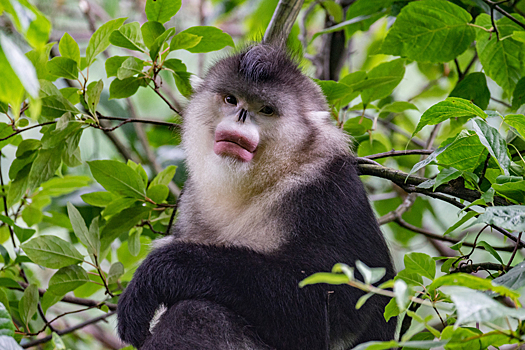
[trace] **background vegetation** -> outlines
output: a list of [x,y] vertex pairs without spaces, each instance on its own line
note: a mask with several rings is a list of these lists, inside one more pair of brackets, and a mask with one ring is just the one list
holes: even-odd
[[290,28],[289,46],[300,55],[302,68],[318,82],[330,102],[334,123],[352,135],[361,173],[400,272],[394,280],[375,287],[383,269],[355,263],[363,280],[354,278],[354,267],[336,265],[331,273],[319,273],[302,283],[344,283],[370,292],[358,302],[357,308],[376,293],[392,296],[384,317],[399,316],[398,336],[390,342],[358,345],[359,349],[413,348],[480,349],[508,344],[515,348],[525,341],[525,314],[518,291],[525,285],[522,233],[525,229],[525,117],[522,113],[525,102],[525,1],[453,0],[345,0],[287,1],[291,9],[300,9],[299,15],[279,12],[267,31],[277,0],[144,0],[40,0],[0,0],[0,212],[0,349],[116,349],[122,347],[115,335],[115,310],[119,296],[154,239],[164,235],[175,219],[177,202],[185,177],[179,130],[185,99],[191,95],[190,74],[203,75],[208,64],[238,45]]

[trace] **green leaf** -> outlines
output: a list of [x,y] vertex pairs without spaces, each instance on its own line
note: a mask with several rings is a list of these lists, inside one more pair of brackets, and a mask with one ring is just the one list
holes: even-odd
[[20,241],[22,243],[26,241],[32,237],[36,231],[37,230],[26,228],[22,228],[16,225],[15,224],[13,228],[17,237]]
[[142,33],[140,29],[140,24],[137,22],[134,22],[123,25],[112,33],[109,38],[109,42],[114,45],[120,47],[126,48],[132,50],[144,52],[144,47],[145,47],[142,36]]
[[424,0],[410,3],[402,9],[394,24],[388,33],[381,47],[381,53],[402,56],[420,62],[448,62],[457,57],[467,49],[473,41],[475,37],[474,29],[467,24],[472,20],[471,15],[460,7],[450,2],[444,1]]
[[504,121],[509,125],[515,128],[524,139],[525,137],[525,116],[521,114],[512,114],[510,115],[506,115]]
[[167,198],[169,194],[169,190],[167,186],[165,185],[155,185],[148,188],[146,196],[156,203],[160,203],[164,202]]
[[372,284],[379,281],[385,274],[386,273],[386,269],[382,267],[376,268],[371,268],[367,266],[362,262],[358,260],[357,259],[356,263],[356,267],[363,277],[366,284]]
[[112,200],[113,202],[114,196],[109,192],[105,192],[99,191],[101,192],[94,192],[88,193],[81,195],[81,197],[85,203],[86,203],[93,206],[100,207],[104,207],[108,205]]
[[103,90],[103,83],[102,79],[98,81],[90,83],[87,88],[86,92],[87,98],[87,104],[92,115],[96,115],[96,109],[98,105],[100,100],[100,96]]
[[525,179],[517,182],[495,183],[492,184],[492,188],[499,194],[520,204],[525,204]]
[[110,43],[109,38],[113,31],[121,27],[124,22],[127,18],[120,18],[118,19],[110,20],[97,29],[90,39],[88,45],[86,49],[86,66],[89,66],[93,63],[96,56],[106,50]]
[[403,112],[407,110],[414,110],[418,111],[419,109],[413,104],[409,102],[401,101],[396,101],[382,107],[381,109],[381,113],[386,112],[395,113],[399,113]]
[[123,197],[118,197],[108,204],[102,213],[102,215],[106,218],[110,216],[112,216],[119,213],[125,209],[133,206],[137,203],[137,199],[135,198]]
[[83,261],[83,257],[71,243],[65,241],[58,237],[47,235],[37,237],[21,245],[21,247],[31,260],[35,263],[45,267],[57,269],[67,266],[79,263]]
[[71,58],[63,57],[55,57],[47,63],[47,69],[49,73],[57,76],[62,77],[73,80],[76,80],[78,76],[78,69],[77,62]]
[[484,213],[480,215],[476,221],[472,224],[484,223],[498,226],[502,228],[511,230],[516,231],[525,231],[525,205],[511,205],[513,206],[499,207],[487,207]]
[[107,160],[99,160],[95,161],[87,162],[95,179],[107,190],[118,195],[140,199],[144,199],[146,193],[144,183],[139,175],[132,169],[126,165],[117,161]]
[[115,239],[124,233],[126,233],[143,220],[147,218],[152,209],[147,207],[139,206],[125,209],[121,212],[113,216],[107,223],[102,230],[101,235],[101,250],[104,251],[111,243]]
[[[373,126],[373,120],[363,117],[354,117],[356,118],[351,118],[346,121],[343,126],[344,131],[348,133],[353,136],[358,136],[362,135],[369,130],[371,130]],[[362,142],[367,142],[366,140]]]
[[172,51],[180,49],[186,49],[186,50],[194,47],[201,42],[202,38],[202,36],[182,32],[172,38],[170,45],[170,51]]
[[405,310],[409,303],[409,289],[407,285],[402,279],[399,279],[395,281],[393,290],[395,297],[396,302],[399,309],[400,310]]
[[15,179],[10,184],[7,198],[8,200],[8,207],[11,207],[15,203],[19,201],[25,193],[27,189],[29,182],[29,175],[32,165],[33,164],[28,164],[20,170],[17,174]]
[[180,72],[173,73],[174,78],[177,88],[182,95],[188,98],[193,92],[191,84],[189,79],[191,75],[191,73],[178,71]]
[[[22,52],[19,47],[12,42],[8,37],[0,33],[0,46],[10,66],[25,89],[33,98],[38,98],[39,86],[37,75],[34,66]],[[6,71],[2,70],[3,74]],[[4,79],[8,78],[7,75]]]
[[80,52],[79,47],[75,40],[66,32],[62,37],[59,43],[59,51],[62,57],[69,58],[73,60],[80,66]]
[[333,285],[346,284],[349,282],[349,278],[345,274],[323,273],[316,273],[306,278],[299,283],[299,287],[302,288],[308,285],[322,283],[332,284]]
[[80,188],[88,186],[91,181],[92,181],[90,177],[86,176],[74,175],[66,175],[61,178],[54,178],[45,182],[41,184],[42,190],[40,191],[40,195],[48,195],[52,197],[57,197],[66,194],[68,194]]
[[69,202],[67,202],[67,209],[70,220],[75,234],[80,241],[88,248],[88,252],[97,256],[101,255],[100,254],[100,241],[98,235],[94,235],[87,227],[85,223],[83,218],[78,210]]
[[73,265],[59,269],[51,278],[49,282],[49,286],[47,292],[52,293],[58,296],[62,296],[69,292],[74,290],[80,286],[90,281],[87,272],[81,267],[77,265]]
[[34,284],[30,284],[25,290],[22,297],[19,302],[19,306],[18,307],[20,316],[24,324],[27,325],[32,316],[36,313],[39,300],[39,296],[38,287]]
[[116,79],[111,82],[109,90],[110,90],[110,99],[126,98],[131,96],[136,93],[136,92],[141,85],[140,79],[136,77],[130,77],[123,80]]
[[42,116],[48,117],[48,119],[53,119],[61,117],[65,113],[70,112],[73,114],[80,114],[80,111],[75,107],[65,98],[61,95],[53,95],[53,96],[42,97]]
[[487,86],[486,77],[484,73],[479,72],[475,72],[467,75],[455,86],[454,90],[450,93],[449,97],[458,97],[472,102],[484,111],[487,107],[490,99],[490,92]]
[[61,301],[64,296],[62,295],[57,295],[48,291],[45,292],[42,298],[41,305],[44,312],[45,314],[49,308],[50,307],[54,305],[58,302]]
[[422,276],[417,273],[411,272],[408,270],[404,269],[400,271],[399,271],[397,275],[396,274],[396,279],[401,279],[407,283],[407,285],[414,286],[419,286],[423,285],[423,281]]
[[127,78],[131,77],[139,73],[141,73],[143,66],[143,62],[133,57],[130,57],[125,60],[117,70],[117,77],[119,80],[123,80]]
[[152,45],[153,45],[155,41],[161,34],[165,32],[165,29],[162,23],[155,21],[149,21],[144,23],[141,27],[141,31],[144,42],[146,46],[150,49]]
[[507,146],[505,140],[501,136],[498,131],[498,130],[488,125],[484,120],[474,119],[473,123],[473,127],[481,142],[487,149],[493,158],[494,157],[496,159],[500,167],[503,171],[505,175],[509,175],[510,159],[507,152]]
[[124,266],[121,262],[117,262],[112,264],[110,268],[108,273],[107,280],[108,284],[112,284],[117,282],[120,277],[124,274]]
[[[513,267],[512,269],[505,274],[496,278],[491,283],[496,286],[503,286],[509,289],[514,290],[518,290],[524,286],[525,286],[525,262],[521,262]],[[487,295],[491,296],[496,293],[490,293]]]
[[445,236],[446,235],[452,232],[462,225],[466,222],[473,217],[477,215],[477,212],[475,211],[469,211],[459,220],[453,225],[446,230],[443,235]]
[[[15,328],[12,320],[8,310],[6,308],[3,303],[0,302],[0,336],[9,336],[13,337],[15,333]],[[1,290],[0,288],[0,293],[1,293],[3,297],[6,297],[5,293],[2,288]],[[4,302],[6,298],[1,298]]]
[[499,285],[494,283],[490,280],[464,273],[455,273],[453,274],[445,275],[438,278],[430,285],[428,286],[428,290],[432,291],[442,286],[457,286],[466,287],[477,290],[486,291],[492,291],[499,294],[503,296],[507,296],[513,299],[520,297],[518,293],[507,288],[507,287]]
[[385,307],[384,316],[386,322],[387,322],[393,317],[395,317],[399,315],[400,313],[400,311],[397,305],[395,297],[394,299],[393,297]]
[[361,91],[361,94],[364,104],[389,96],[397,85],[401,82],[405,73],[405,59],[397,59],[392,61],[383,63],[372,69],[365,80],[351,87],[356,91]]
[[[108,78],[112,76],[117,76],[118,70],[122,65],[122,63],[132,56],[112,56],[106,60],[105,65],[106,73]],[[137,65],[142,61],[137,58],[134,59],[137,61]]]
[[169,184],[172,180],[175,175],[178,166],[170,165],[160,172],[157,175],[152,181],[149,187],[157,185],[163,185],[168,186]]
[[446,168],[439,172],[435,180],[435,183],[433,187],[433,191],[434,191],[441,185],[447,183],[452,180],[456,179],[462,175],[462,172],[454,168]]
[[435,125],[451,118],[467,117],[469,119],[477,116],[486,120],[487,116],[485,112],[471,102],[460,98],[451,97],[434,105],[424,112],[412,136],[415,136],[425,125]]
[[[5,266],[6,265],[11,261],[10,256],[8,252],[3,245],[0,244],[0,256],[1,256]],[[4,220],[5,216],[2,215],[2,218],[0,218],[3,222],[5,222]],[[8,219],[12,221],[12,220],[8,218]]]
[[147,0],[145,10],[148,21],[155,21],[159,22],[164,23],[168,21],[177,13],[181,6],[182,0]]
[[134,227],[130,232],[127,242],[128,244],[128,249],[130,254],[135,257],[140,253],[141,244],[140,239],[143,229],[142,227]]
[[158,54],[160,50],[163,46],[166,41],[170,39],[169,38],[175,34],[175,29],[173,28],[169,28],[156,39],[155,38],[155,42],[151,45],[149,54],[152,60],[156,60]]
[[62,339],[57,333],[53,332],[52,335],[52,343],[54,347],[55,350],[65,350],[67,349]]
[[195,27],[191,27],[178,34],[179,35],[183,33],[196,35],[202,37],[201,41],[195,46],[187,49],[189,52],[196,53],[202,53],[219,50],[227,46],[235,47],[233,40],[230,35],[215,27],[207,26],[197,26]]
[[321,87],[322,91],[329,103],[334,104],[339,100],[352,93],[353,89],[347,85],[342,83],[329,80],[320,80],[314,79],[315,82]]
[[459,170],[473,172],[481,162],[485,161],[488,153],[485,147],[481,143],[478,136],[475,133],[463,130],[451,144],[449,144],[441,154],[437,156],[437,160],[440,165],[448,167],[453,167]]
[[516,309],[507,307],[484,294],[466,287],[448,287],[447,291],[457,310],[457,318],[456,325],[466,324],[472,322],[492,322],[507,317],[513,317],[521,320],[525,319],[525,309]]
[[485,250],[491,254],[495,259],[503,265],[504,265],[504,263],[502,259],[495,249],[489,244],[487,242],[483,241],[480,241],[477,246],[481,246],[485,248]]
[[61,163],[61,159],[62,149],[58,148],[53,148],[49,149],[41,149],[31,168],[29,175],[29,188],[34,189],[38,187],[41,183],[46,181],[50,179],[55,173],[59,167]]
[[322,5],[330,16],[332,16],[332,17],[336,23],[342,22],[343,18],[343,10],[341,6],[334,1],[330,0],[326,0],[322,2]]
[[383,16],[384,16],[385,12],[374,13],[376,14],[363,15],[357,16],[325,29],[317,32],[314,34],[311,40],[312,41],[319,36],[324,34],[341,31],[341,30],[345,29],[346,32],[352,31],[354,32],[360,29],[363,29],[369,26]]
[[404,260],[405,270],[411,273],[415,273],[433,280],[435,276],[436,264],[432,258],[426,254],[422,253],[413,252],[405,255]]
[[513,92],[512,103],[512,110],[516,110],[525,103],[525,78],[521,78],[517,83],[515,88]]
[[[476,41],[476,49],[480,61],[487,76],[491,78],[510,96],[514,90],[516,84],[525,71],[523,64],[523,52],[525,47],[523,43],[516,41],[510,37],[514,31],[522,31],[521,27],[505,17],[495,22],[501,39],[507,37],[503,40],[499,40],[495,35],[484,30],[477,30]],[[476,19],[475,24],[488,29],[492,28],[492,22],[490,16],[486,14],[480,14]],[[523,20],[520,15],[516,15],[519,20]]]

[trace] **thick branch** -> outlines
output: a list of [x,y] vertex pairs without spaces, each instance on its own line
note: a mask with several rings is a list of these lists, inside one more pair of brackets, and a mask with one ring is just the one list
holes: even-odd
[[276,40],[282,39],[286,40],[298,15],[304,1],[305,0],[280,0],[269,24],[264,36],[264,42],[269,43],[273,42]]
[[[460,184],[452,186],[450,185],[441,185],[434,191],[415,187],[427,180],[426,178],[405,173],[401,171],[381,166],[369,164],[359,164],[358,167],[361,175],[371,175],[382,178],[388,179],[409,192],[416,192],[429,195],[437,192],[446,194],[472,202],[480,198],[480,194],[478,192],[466,188]],[[500,196],[494,196],[494,201],[495,205],[504,206],[512,204]],[[411,185],[414,187],[409,187]]]

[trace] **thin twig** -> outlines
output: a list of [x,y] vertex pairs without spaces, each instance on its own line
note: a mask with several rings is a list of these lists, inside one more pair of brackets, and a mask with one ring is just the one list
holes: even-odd
[[507,108],[511,108],[512,106],[509,104],[501,100],[497,99],[493,97],[490,98],[490,99],[507,107]]
[[[517,243],[516,242],[514,249],[507,265],[505,269],[505,271],[508,271],[510,268],[512,262],[517,252],[519,244]],[[519,232],[518,237],[518,243],[521,239],[521,237],[523,232]]]
[[154,80],[155,86],[156,87],[152,87],[150,86],[155,93],[165,102],[172,111],[181,116],[182,116],[182,113],[173,106],[170,101],[169,101],[160,93],[159,88],[156,82]]
[[[68,334],[92,324],[99,322],[115,314],[117,311],[112,311],[105,314],[95,318],[91,319],[72,327],[67,328],[62,330],[58,330],[56,333],[60,335]],[[45,337],[31,341],[22,345],[22,347],[26,349],[46,342],[52,339],[52,335],[50,335]]]
[[[460,240],[445,236],[433,233],[429,231],[411,224],[407,222],[401,218],[396,218],[394,221],[400,226],[409,230],[423,235],[431,239],[447,242],[451,243],[456,244],[460,242]],[[514,250],[514,246],[504,246],[502,247],[492,247],[498,251],[505,251],[510,252]],[[473,243],[463,242],[463,245],[469,247],[475,247]],[[482,245],[477,248],[485,249]]]
[[3,138],[0,138],[0,142],[8,139],[21,133],[35,128],[40,127],[47,125],[55,124],[57,122],[55,121],[49,121],[51,122],[46,122],[39,124],[34,125],[23,129],[19,129],[13,133]]
[[104,129],[107,131],[112,131],[118,127],[130,122],[135,123],[141,123],[168,127],[169,128],[178,129],[182,128],[180,124],[150,119],[127,118],[122,117],[104,116],[97,112],[98,119],[103,120],[120,121],[121,123],[116,127],[115,127],[110,130]]
[[[110,303],[95,301],[97,300],[79,298],[69,295],[65,295],[60,301],[72,304],[90,307],[96,307],[98,308],[105,305],[111,310],[116,310],[118,305]],[[16,281],[22,288],[20,289],[26,289],[29,284],[24,282]],[[46,291],[45,289],[39,288],[38,291],[40,296],[43,296]],[[9,288],[12,289],[14,288]]]
[[364,158],[373,159],[378,159],[388,157],[398,156],[409,155],[422,155],[420,154],[427,155],[432,154],[435,150],[427,149],[403,150],[394,150],[393,148],[393,150],[386,152],[371,155],[365,156],[364,157]]
[[[1,151],[0,152],[0,184],[2,188],[2,196],[4,208],[5,216],[9,217],[8,211],[7,200],[7,195],[5,191],[5,187],[4,184],[2,171],[1,162],[3,155]],[[14,248],[16,248],[16,243],[14,237],[14,233],[13,229],[10,224],[5,223],[7,226],[9,230],[12,243]]]
[[489,0],[481,0],[499,12],[524,29],[525,29],[525,25],[510,14],[504,10],[495,3]]

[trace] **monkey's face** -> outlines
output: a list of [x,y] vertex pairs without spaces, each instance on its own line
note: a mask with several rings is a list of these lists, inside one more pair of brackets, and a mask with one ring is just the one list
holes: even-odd
[[302,74],[286,53],[276,48],[259,45],[244,53],[224,59],[211,68],[206,77],[198,86],[185,113],[183,138],[190,175],[202,182],[213,183],[217,186],[267,186],[285,174],[305,172],[302,165],[316,160],[334,140],[343,135],[334,128],[326,111],[326,102],[319,88],[313,81]]

